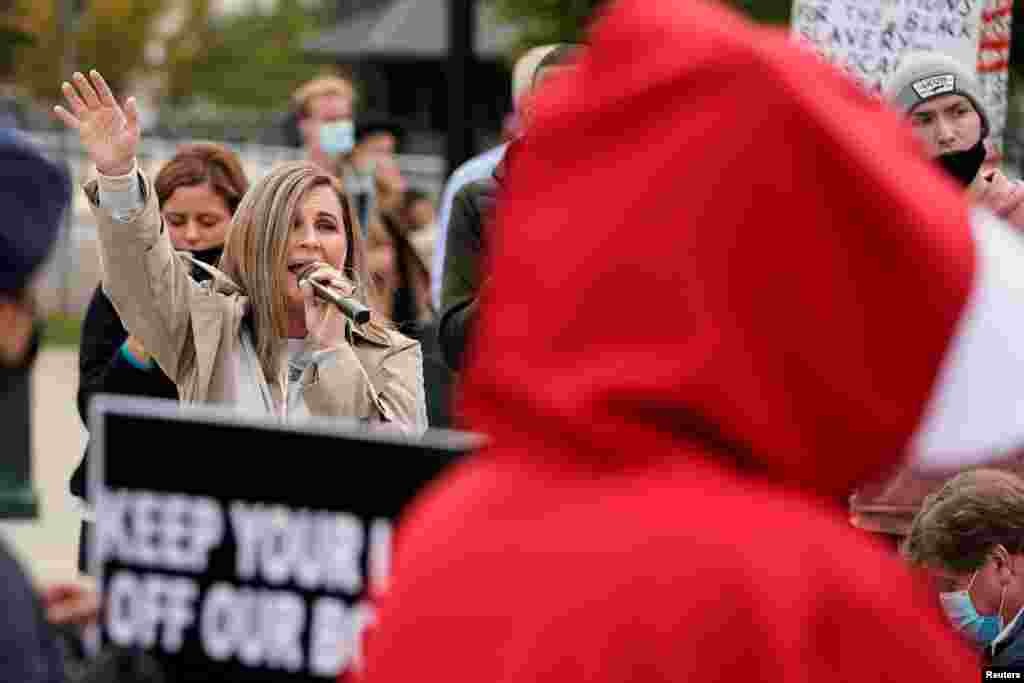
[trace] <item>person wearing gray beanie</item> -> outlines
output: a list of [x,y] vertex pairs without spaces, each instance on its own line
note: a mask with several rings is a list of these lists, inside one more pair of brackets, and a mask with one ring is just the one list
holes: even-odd
[[986,142],[991,130],[991,124],[982,99],[982,90],[972,70],[953,57],[934,51],[910,53],[903,58],[899,67],[886,82],[883,93],[893,108],[909,119],[915,134],[925,147],[926,153],[964,187],[972,201],[984,205],[1019,228],[1024,229],[1024,184],[1007,179],[998,168],[985,166],[988,149]]

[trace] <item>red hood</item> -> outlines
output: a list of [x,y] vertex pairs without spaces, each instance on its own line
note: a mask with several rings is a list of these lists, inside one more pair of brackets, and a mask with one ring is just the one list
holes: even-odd
[[781,34],[757,28],[710,4],[622,0],[594,32],[592,46],[575,71],[546,87],[500,206],[493,247],[493,288],[486,294],[464,391],[468,423],[503,444],[554,443],[576,464],[621,466],[670,453],[681,458],[695,451],[821,494],[838,495],[896,465],[918,423],[971,283],[974,253],[965,204],[955,188],[924,160],[900,121],[815,57],[792,48]]

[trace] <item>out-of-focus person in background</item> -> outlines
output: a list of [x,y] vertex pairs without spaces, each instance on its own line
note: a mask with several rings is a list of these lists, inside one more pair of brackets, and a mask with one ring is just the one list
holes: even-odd
[[[992,211],[1019,229],[1024,228],[1024,183],[1009,180],[998,168],[986,167],[987,147],[990,124],[983,102],[980,87],[972,71],[954,58],[939,52],[922,52],[909,53],[885,84],[884,95],[889,104],[906,119],[927,155],[961,186],[966,188],[967,201]],[[924,476],[906,467],[879,481],[868,483],[850,496],[849,502],[851,521],[857,527],[884,534],[883,538],[898,544],[908,531],[915,515],[926,495],[936,490],[952,473],[941,476]],[[1001,463],[1000,468],[1024,473],[1024,457],[1018,457]]]
[[[69,202],[70,186],[68,177],[62,170],[47,160],[13,129],[0,128],[0,216],[0,314],[0,393],[5,401],[18,399],[13,393],[27,382],[39,347],[41,325],[37,320],[30,289],[30,279],[47,257],[56,239],[61,217]],[[0,597],[4,607],[4,618],[0,633],[0,679],[30,683],[62,683],[65,679],[63,650],[50,623],[82,623],[95,619],[99,607],[96,593],[74,584],[53,585],[38,595],[28,576],[4,543],[0,542]],[[9,429],[22,429],[26,426],[6,424]]]
[[991,469],[977,469],[958,474],[926,498],[901,549],[910,562],[927,570],[944,611],[954,628],[985,653],[991,666],[1024,668],[1024,621],[1020,618],[1024,607],[1024,481],[1014,473]]
[[401,127],[389,121],[371,120],[357,126],[354,117],[356,97],[352,81],[339,76],[321,76],[301,85],[293,94],[292,99],[306,158],[343,180],[345,191],[353,202],[359,224],[364,236],[368,235],[373,213],[376,209],[377,168],[381,161],[394,157],[404,134]]
[[[443,284],[439,325],[439,345],[444,358],[450,368],[457,371],[462,368],[462,357],[476,319],[480,290],[486,286],[488,275],[484,270],[484,257],[488,242],[487,234],[497,196],[506,182],[520,143],[518,139],[510,143],[491,177],[467,183],[457,192],[453,201],[445,244]],[[525,126],[520,135],[528,135],[530,98],[545,82],[573,64],[580,57],[581,46],[563,44],[547,50],[532,72],[532,80],[527,91],[520,94],[518,113]]]
[[[240,158],[226,147],[212,142],[181,145],[174,156],[158,172],[153,183],[162,217],[174,249],[186,253],[201,264],[216,266],[220,258],[233,215],[249,185]],[[103,393],[178,400],[178,392],[175,384],[156,363],[140,341],[126,330],[113,305],[105,294],[101,283],[95,290],[83,321],[79,360],[80,380],[77,398],[79,413],[84,424],[88,427],[89,404],[93,396]],[[88,491],[87,445],[86,453],[71,477],[70,489],[73,496],[84,502]],[[80,543],[79,568],[87,572],[88,522],[83,524]],[[198,282],[209,280],[211,275],[199,265],[193,265],[190,276]]]
[[[431,272],[431,294],[434,307],[439,312],[442,308],[442,297],[444,262],[451,211],[455,196],[464,186],[472,182],[489,179],[504,156],[508,143],[506,142],[467,160],[452,172],[443,189],[439,205],[436,241],[433,253]],[[532,87],[537,66],[548,53],[557,48],[557,43],[530,48],[517,60],[513,68],[512,84],[513,105],[518,109],[523,98]],[[508,139],[515,138],[519,124],[514,111],[507,120],[511,122],[515,130],[509,131]]]
[[371,276],[381,276],[382,290],[386,297],[383,310],[401,329],[429,324],[435,316],[429,293],[429,270],[422,260],[413,243],[409,224],[405,220],[403,203],[406,184],[394,157],[385,157],[380,160],[376,174],[377,208],[371,219],[372,233],[370,253]]
[[910,460],[921,469],[977,464],[996,444],[1024,444],[1023,247],[1013,229],[988,212],[976,211],[923,154],[907,126],[839,71],[779,32],[751,24],[721,3],[618,0],[595,25],[579,63],[540,89],[507,177],[488,249],[489,285],[481,291],[478,329],[461,377],[463,423],[489,441],[410,505],[395,543],[391,577],[365,652],[366,683],[400,683],[422,675],[423,663],[451,651],[447,681],[756,681],[979,680],[978,659],[946,623],[934,599],[899,556],[847,522],[844,497],[857,486]]
[[[428,273],[433,266],[433,252],[437,237],[437,216],[435,203],[429,194],[421,190],[413,188],[406,191],[403,198],[402,219],[413,247]],[[431,307],[433,303],[431,298]]]
[[420,342],[423,354],[424,379],[429,423],[435,427],[451,427],[450,405],[452,376],[441,356],[437,338],[436,315],[430,300],[428,267],[418,251],[403,211],[406,183],[393,155],[385,154],[379,157],[376,167],[376,203],[370,218],[368,242],[368,257],[370,274],[375,281],[378,305],[399,328],[402,333]]
[[392,211],[405,189],[405,181],[401,174],[396,157],[404,139],[404,129],[390,120],[374,119],[356,124],[354,143],[351,153],[344,157],[340,166],[340,176],[344,182],[345,188],[354,203],[360,223],[367,232],[370,228],[370,223],[379,218],[378,213]]
[[433,254],[437,239],[437,217],[435,203],[429,194],[417,189],[406,190],[403,200],[402,217],[409,243],[427,276],[427,301],[435,318],[436,312],[430,292],[431,269],[434,263]]
[[913,52],[903,58],[899,67],[886,82],[885,95],[894,107],[907,118],[929,155],[965,188],[971,201],[988,208],[1020,229],[1024,229],[1024,183],[1009,180],[1001,171],[986,164],[990,151],[987,145],[990,131],[989,117],[984,105],[980,85],[971,70],[954,58],[939,52],[921,52]]
[[[357,131],[354,118],[355,90],[351,80],[338,76],[321,76],[305,83],[294,92],[292,97],[306,158],[344,181],[344,190],[354,205],[356,217],[364,237],[368,237],[370,220],[375,198],[375,168],[376,156],[382,146],[377,138],[357,149]],[[388,153],[393,153],[394,145]]]
[[338,173],[340,161],[352,151],[355,133],[353,117],[355,100],[355,90],[351,81],[339,76],[323,76],[311,80],[299,87],[292,95],[292,103],[297,115],[298,127],[306,159],[333,173]]
[[[368,269],[374,284],[373,306],[397,325],[400,332],[420,343],[422,348],[424,380],[429,424],[436,427],[450,427],[451,372],[441,357],[437,339],[436,316],[430,297],[429,266],[422,258],[410,231],[404,210],[408,184],[402,173],[397,156],[404,139],[404,130],[394,122],[386,120],[371,120],[357,127],[356,144],[345,165],[345,186],[357,188],[356,202],[362,202],[366,216]],[[366,190],[366,182],[372,183],[372,193]]]
[[308,278],[366,306],[368,282],[364,242],[338,179],[311,162],[293,162],[276,167],[245,193],[232,222],[218,269],[206,266],[213,279],[199,284],[190,277],[192,263],[176,255],[161,220],[155,189],[135,162],[140,135],[135,100],[129,97],[123,110],[99,73],[92,71],[91,80],[79,72],[62,89],[69,108],[55,107],[55,114],[78,134],[100,177],[86,189],[97,222],[104,268],[104,288],[126,326],[176,384],[181,401],[225,403],[245,412],[292,420],[314,415],[353,418],[368,423],[381,423],[417,435],[427,429],[420,345],[394,331],[377,315],[363,325],[350,321],[338,308],[315,296]]
[[403,200],[403,218],[410,232],[418,232],[436,228],[437,213],[434,202],[429,194],[421,190],[413,188],[406,191]]

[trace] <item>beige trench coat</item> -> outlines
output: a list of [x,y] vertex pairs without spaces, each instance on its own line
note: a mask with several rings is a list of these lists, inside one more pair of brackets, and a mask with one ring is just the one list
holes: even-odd
[[[84,188],[97,221],[104,270],[103,287],[127,329],[138,338],[166,374],[175,381],[183,402],[230,402],[225,390],[231,374],[228,369],[239,351],[241,326],[249,301],[239,287],[221,272],[210,268],[214,280],[199,285],[189,275],[192,264],[187,256],[175,253],[164,227],[152,182],[140,172],[146,205],[126,221],[115,220],[99,203],[95,180]],[[356,418],[368,422],[388,422],[408,433],[420,435],[427,427],[420,344],[393,331],[369,325],[350,325],[349,342],[338,351],[337,361],[322,368],[312,363],[299,379],[306,405],[312,415]],[[287,391],[278,380],[268,383],[277,402]]]

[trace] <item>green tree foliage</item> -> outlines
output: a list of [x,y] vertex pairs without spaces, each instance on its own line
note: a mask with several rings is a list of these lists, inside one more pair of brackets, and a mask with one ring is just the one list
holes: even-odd
[[761,22],[776,24],[783,24],[789,22],[792,0],[727,0],[726,3]]
[[[224,107],[271,110],[284,108],[293,89],[316,72],[318,63],[301,50],[302,41],[324,27],[319,21],[320,8],[298,0],[279,0],[271,10],[262,10],[256,4],[243,13],[226,16],[193,27],[170,45],[168,57],[167,100],[170,105],[201,101]],[[191,0],[194,5],[207,4],[209,0]]]
[[0,83],[13,81],[15,73],[15,58],[18,50],[33,43],[33,38],[30,32],[26,30],[26,11],[22,3],[14,0],[0,0]]
[[584,38],[589,19],[598,7],[603,4],[601,0],[494,0],[495,9],[499,19],[517,26],[519,30],[519,38],[515,50],[520,51],[536,45],[560,42],[579,42]]
[[[588,21],[602,5],[615,0],[494,0],[499,17],[521,28],[521,38],[516,48],[521,50],[533,45],[557,42],[578,42],[584,37]],[[726,3],[760,21],[775,23],[784,23],[788,21],[792,0],[726,0]]]
[[[241,12],[218,17],[212,11],[214,0],[0,0],[0,36],[7,51],[0,49],[0,68],[7,62],[7,80],[13,80],[19,90],[44,104],[60,100],[59,84],[70,75],[68,67],[100,69],[117,93],[135,89],[140,78],[158,89],[164,103],[174,107],[200,101],[220,108],[281,110],[294,87],[316,73],[318,64],[300,50],[302,41],[322,28],[328,0],[279,0],[275,3],[253,2]],[[73,41],[62,31],[61,10],[68,3],[85,7],[73,26],[62,27],[73,30]],[[27,32],[32,42],[11,38],[21,36],[14,30]]]
[[210,18],[210,0],[188,0],[188,10],[181,30],[168,39],[166,46],[165,71],[165,97],[168,102],[179,102],[187,99],[194,88],[192,74],[194,65],[204,57],[212,40],[213,27]]
[[[21,25],[35,38],[32,44],[18,47],[15,56],[14,78],[19,87],[35,98],[48,102],[59,100],[59,83],[69,76],[68,67],[99,69],[115,89],[120,91],[135,77],[149,75],[153,66],[147,59],[147,46],[158,34],[160,21],[175,3],[170,0],[89,0],[74,25],[68,25],[61,21],[61,12],[67,0],[21,0],[17,4],[22,17]],[[65,31],[74,31],[75,40],[71,40]],[[71,2],[69,6],[82,4]]]

